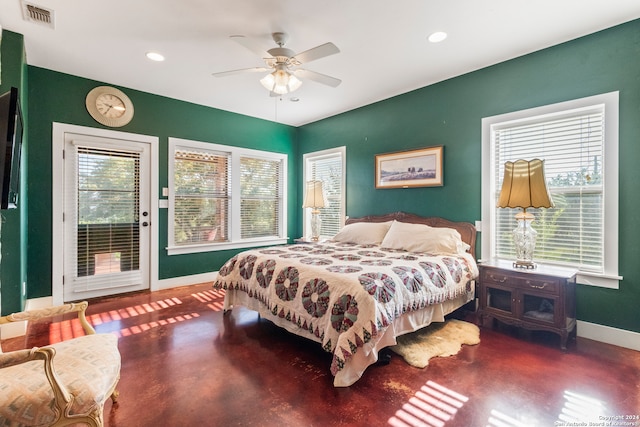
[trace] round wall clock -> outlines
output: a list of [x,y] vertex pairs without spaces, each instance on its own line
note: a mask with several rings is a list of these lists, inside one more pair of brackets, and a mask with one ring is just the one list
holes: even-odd
[[112,127],[120,127],[129,123],[133,117],[134,111],[133,105],[129,97],[119,90],[115,88],[106,86],[100,86],[91,90],[86,97],[86,108],[90,115],[98,122],[104,125]]

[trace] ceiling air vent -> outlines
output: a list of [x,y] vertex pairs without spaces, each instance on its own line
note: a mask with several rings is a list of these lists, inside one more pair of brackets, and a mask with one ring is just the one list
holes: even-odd
[[55,13],[53,10],[49,9],[26,2],[23,0],[22,5],[23,16],[24,20],[53,28],[55,27],[54,23]]

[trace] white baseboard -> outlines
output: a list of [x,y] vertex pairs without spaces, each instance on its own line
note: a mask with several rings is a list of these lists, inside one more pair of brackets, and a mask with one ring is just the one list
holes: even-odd
[[0,326],[0,337],[2,340],[6,339],[13,338],[25,335],[26,333],[27,321],[21,321],[19,322],[14,322],[6,324]]
[[215,272],[211,272],[193,275],[177,277],[168,279],[163,279],[158,281],[158,290],[168,289],[176,287],[191,285],[200,283],[211,282],[215,281],[217,277],[217,271]]
[[32,310],[36,309],[52,307],[53,305],[53,296],[43,297],[31,299],[28,299],[26,303],[25,310]]
[[640,333],[582,321],[578,320],[577,323],[577,335],[581,337],[639,351],[640,351]]

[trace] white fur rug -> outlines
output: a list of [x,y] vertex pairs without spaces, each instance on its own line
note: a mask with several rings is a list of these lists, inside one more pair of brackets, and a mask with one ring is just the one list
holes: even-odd
[[403,335],[397,338],[397,345],[390,347],[391,350],[404,358],[406,362],[413,366],[420,368],[426,367],[433,356],[445,357],[457,354],[460,351],[462,344],[473,345],[480,343],[480,334],[478,326],[471,323],[455,319],[451,319],[444,322],[435,322],[428,326],[415,332]]

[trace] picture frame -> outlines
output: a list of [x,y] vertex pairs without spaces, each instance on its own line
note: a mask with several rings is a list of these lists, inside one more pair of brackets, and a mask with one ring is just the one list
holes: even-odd
[[443,186],[443,146],[433,146],[430,147],[406,151],[381,154],[375,156],[375,189],[396,188],[427,187],[434,186]]

